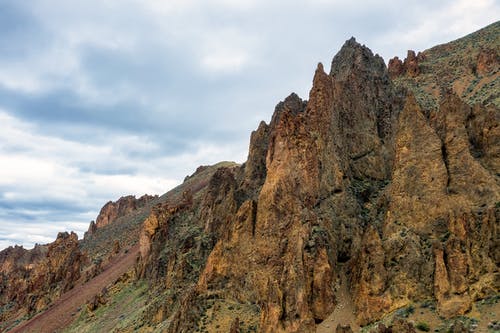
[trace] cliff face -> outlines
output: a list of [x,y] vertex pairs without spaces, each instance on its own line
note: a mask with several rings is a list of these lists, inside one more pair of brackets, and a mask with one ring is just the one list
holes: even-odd
[[26,250],[21,247],[12,247],[0,252],[0,273],[2,280],[0,294],[0,306],[2,307],[1,322],[5,324],[25,316],[30,316],[43,309],[58,298],[62,293],[71,289],[80,278],[81,269],[88,261],[85,255],[80,252],[77,235],[73,233],[66,233],[59,233],[57,239],[52,243],[43,246],[37,245],[33,250]]
[[100,228],[112,223],[119,218],[127,215],[134,211],[143,207],[158,197],[156,196],[144,195],[137,199],[132,195],[122,197],[118,200],[116,202],[110,201],[103,206],[99,214],[96,219],[96,222],[92,221],[89,227],[88,234],[90,235],[96,232]]
[[[211,295],[216,295],[219,303],[257,304],[258,327],[261,332],[310,332],[333,312],[339,301],[335,296],[335,287],[346,273],[358,323],[367,324],[398,308],[419,300],[437,299],[439,313],[445,317],[459,316],[469,310],[473,301],[498,292],[500,280],[498,222],[500,196],[498,178],[498,106],[494,103],[472,106],[452,90],[444,90],[431,97],[438,105],[431,109],[403,80],[417,80],[430,70],[419,68],[422,61],[442,61],[431,50],[418,55],[411,51],[404,63],[393,60],[389,71],[381,58],[351,38],[334,58],[329,75],[318,64],[308,102],[293,94],[278,104],[269,126],[263,122],[252,135],[247,163],[242,166],[219,170],[211,181],[208,190],[190,206],[182,204],[180,209],[160,208],[144,224],[140,269],[146,279],[153,264],[157,266],[153,271],[164,271],[168,281],[182,281],[191,287],[176,312],[164,311],[163,319],[170,317],[170,332],[188,332],[202,324]],[[198,228],[190,242],[172,243],[176,228],[185,224]],[[482,75],[495,75],[495,56],[480,56]],[[198,260],[195,271],[185,271],[185,266],[178,258],[194,252]],[[177,250],[175,258],[159,263],[156,255],[174,243]],[[228,315],[211,309],[212,316],[221,318]],[[212,240],[204,244],[200,241],[204,236]],[[495,101],[486,95],[484,101]]]
[[[135,231],[126,220],[148,205],[152,200],[156,200],[157,196],[145,196],[138,199],[132,196],[123,197],[116,202],[109,202],[102,208],[97,220],[97,224],[92,221],[85,239],[80,241],[75,233],[60,232],[55,241],[46,245],[36,245],[34,249],[28,250],[21,247],[10,247],[0,252],[0,314],[0,331],[17,321],[28,318],[45,309],[63,294],[78,284],[90,279],[101,272],[101,265],[112,255],[120,249],[113,251],[113,244],[120,246],[120,242],[127,247],[138,241],[138,230],[140,223],[135,223]],[[110,225],[120,218],[126,218],[122,226],[111,231]]]

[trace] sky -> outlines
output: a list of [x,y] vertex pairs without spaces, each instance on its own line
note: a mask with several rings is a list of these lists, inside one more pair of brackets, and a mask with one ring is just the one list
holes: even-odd
[[80,237],[105,203],[125,195],[161,194],[180,183],[199,166],[226,160],[242,162],[246,159],[250,134],[261,120],[269,121],[276,104],[294,91],[307,100],[317,62],[324,62],[327,71],[332,58],[346,40],[353,36],[387,61],[394,56],[404,57],[408,49],[419,51],[463,36],[497,20],[500,16],[500,0],[389,1],[315,0],[306,1],[238,0],[80,0],[0,0],[0,249],[16,244],[27,247],[53,241],[59,231],[76,231]]

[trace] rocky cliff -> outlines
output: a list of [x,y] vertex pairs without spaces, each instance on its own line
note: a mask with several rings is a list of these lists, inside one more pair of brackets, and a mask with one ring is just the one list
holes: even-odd
[[[97,218],[98,224],[92,221],[84,240],[78,240],[77,234],[64,232],[59,233],[55,241],[46,245],[36,245],[32,250],[27,250],[22,247],[10,247],[0,252],[0,313],[0,331],[13,324],[31,317],[44,310],[59,298],[63,293],[101,273],[102,267],[110,257],[120,251],[120,242],[125,249],[138,242],[138,230],[143,219],[139,220],[135,219],[137,214],[149,214],[150,205],[159,197],[145,195],[138,199],[132,196],[121,197],[117,202],[108,202],[102,209]],[[113,224],[117,221],[121,223],[117,229]]]
[[91,221],[89,228],[86,234],[90,236],[95,233],[98,229],[103,227],[114,222],[119,218],[128,215],[134,211],[144,207],[159,197],[157,196],[144,195],[137,199],[132,195],[122,197],[115,202],[110,201],[103,206],[98,215],[95,222]]
[[[247,161],[241,165],[225,162],[212,167],[201,167],[181,185],[162,197],[138,199],[126,197],[105,206],[81,246],[92,259],[112,254],[116,242],[107,240],[109,235],[120,235],[118,249],[139,243],[139,257],[130,278],[113,286],[117,300],[123,298],[138,286],[147,285],[127,307],[114,301],[102,306],[101,317],[84,313],[69,331],[81,331],[92,322],[100,323],[125,310],[130,316],[119,320],[128,323],[120,331],[198,332],[316,332],[347,304],[354,310],[349,321],[357,327],[367,325],[421,303],[434,306],[440,318],[452,318],[470,313],[476,300],[497,299],[500,287],[500,187],[499,72],[500,26],[498,22],[469,36],[419,53],[409,51],[406,60],[392,59],[387,67],[382,58],[351,37],[332,60],[329,72],[321,63],[317,65],[308,99],[304,100],[293,93],[277,105],[269,123],[262,122],[251,135]],[[36,248],[36,256],[14,247],[0,257],[1,266],[24,274],[30,262],[62,262],[70,259],[53,259],[51,246]],[[378,332],[415,332],[414,326],[398,319],[386,326],[377,325]],[[67,279],[55,274],[55,280],[73,281],[79,277],[76,268],[68,271]],[[74,244],[73,236],[67,235],[58,242]],[[337,331],[350,332],[350,327],[339,325]],[[70,267],[78,267],[81,260],[69,261]],[[5,295],[16,297],[4,284]]]
[[[457,53],[462,40],[417,54],[410,50],[405,61],[391,60],[389,70],[381,58],[350,38],[333,60],[328,74],[320,63],[315,73],[308,101],[293,94],[278,104],[270,123],[262,123],[252,135],[247,163],[239,167],[222,169],[216,173],[203,197],[179,208],[161,207],[145,221],[140,270],[147,279],[152,268],[154,280],[161,271],[168,291],[172,282],[184,281],[189,291],[182,294],[178,310],[170,300],[157,322],[169,319],[169,332],[188,332],[205,327],[208,313],[228,332],[232,322],[224,319],[236,314],[223,308],[234,301],[250,318],[257,319],[260,332],[311,332],[333,312],[339,301],[335,296],[335,289],[345,273],[358,324],[368,324],[395,310],[419,301],[435,299],[440,316],[453,317],[469,312],[473,301],[498,293],[500,284],[498,222],[500,197],[498,159],[498,89],[484,89],[485,82],[498,82],[498,57],[493,49],[470,54],[463,60]],[[480,101],[456,89],[467,80],[461,73],[479,78],[475,88],[482,91]],[[443,63],[442,47],[452,54],[453,75],[441,75],[442,68],[429,65]],[[192,236],[179,243],[178,228],[184,226],[194,228]],[[475,35],[495,35],[498,46],[498,22]],[[175,257],[157,255],[172,246],[176,249]],[[196,264],[179,261],[179,256],[186,260],[194,252]]]
[[0,303],[1,309],[0,318],[2,323],[0,329],[4,329],[4,324],[9,324],[16,319],[28,317],[43,309],[56,300],[63,293],[74,287],[75,283],[80,279],[82,267],[88,263],[88,258],[79,249],[78,239],[76,233],[59,233],[54,242],[44,246],[38,245],[32,250],[26,250],[21,247],[10,247],[0,253],[0,274],[2,282],[0,286]]

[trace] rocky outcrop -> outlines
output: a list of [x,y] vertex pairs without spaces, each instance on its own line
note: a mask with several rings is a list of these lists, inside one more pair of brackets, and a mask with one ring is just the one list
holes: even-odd
[[401,60],[395,58],[389,61],[389,74],[399,88],[409,90],[414,94],[424,112],[428,117],[428,112],[438,110],[442,99],[450,90],[466,103],[472,106],[479,104],[486,106],[491,105],[500,108],[500,97],[498,93],[500,87],[499,72],[500,64],[498,50],[498,35],[500,31],[500,22],[496,22],[472,34],[449,43],[439,45],[419,53],[415,57],[414,52],[409,52],[404,64]]
[[476,74],[481,75],[486,75],[492,72],[498,72],[500,64],[500,56],[497,49],[481,49],[477,57],[477,61],[475,66],[475,70]]
[[396,319],[392,324],[387,327],[383,324],[381,322],[375,329],[371,330],[371,333],[416,333],[416,331],[412,323],[410,323],[407,321],[403,319]]
[[262,121],[259,125],[258,129],[251,133],[248,157],[246,162],[242,167],[244,175],[241,184],[239,184],[239,193],[243,200],[249,197],[255,197],[265,181],[267,171],[266,168],[266,159],[269,142],[269,125]]
[[[439,313],[447,318],[467,312],[472,301],[498,290],[498,209],[496,202],[500,201],[497,178],[497,108],[470,107],[453,94],[443,95],[438,111],[422,110],[419,101],[411,93],[405,94],[390,81],[396,70],[388,70],[382,59],[351,38],[333,59],[329,75],[325,72],[322,63],[317,66],[308,102],[292,94],[277,105],[269,125],[263,122],[251,136],[248,161],[240,167],[220,168],[214,173],[201,196],[194,199],[189,209],[170,212],[164,208],[149,217],[143,228],[142,270],[144,278],[163,269],[165,280],[171,290],[174,275],[177,285],[193,286],[171,318],[170,332],[188,332],[200,320],[205,300],[211,295],[246,304],[259,304],[259,331],[264,332],[311,332],[336,308],[335,286],[347,270],[348,289],[353,297],[358,323],[367,324],[396,309],[422,299],[437,298]],[[426,61],[424,54],[409,53],[398,74],[416,77],[422,74],[420,62]],[[187,271],[180,258],[195,253],[200,259],[196,277]],[[392,331],[413,332],[413,326],[396,322]],[[179,237],[182,224],[196,230],[192,237]],[[173,246],[177,250],[175,254],[168,249]]]
[[235,318],[231,325],[229,333],[240,333],[240,328],[239,317]]
[[404,66],[403,61],[397,56],[389,60],[388,65],[388,73],[391,78],[395,78],[397,77],[405,74],[406,70]]
[[88,232],[92,233],[93,230],[97,229],[114,222],[118,218],[126,215],[139,208],[143,207],[159,196],[144,195],[137,199],[136,200],[135,196],[128,196],[122,197],[115,202],[110,201],[103,206],[97,218],[95,224],[95,228],[91,225]]
[[348,325],[346,326],[338,324],[336,328],[335,333],[351,333],[353,332],[350,326]]
[[2,311],[2,321],[6,323],[10,322],[20,315],[31,315],[43,309],[56,299],[64,292],[72,288],[80,278],[83,266],[88,263],[88,259],[80,250],[77,235],[73,233],[59,233],[56,240],[46,246],[37,245],[33,250],[25,250],[19,247],[6,249],[0,253],[2,282],[1,287],[0,306],[9,308],[8,312]]
[[425,55],[420,52],[416,55],[414,50],[408,50],[407,55],[403,63],[397,56],[389,60],[388,67],[388,73],[391,78],[396,78],[403,75],[406,75],[410,77],[415,77],[421,73],[420,65],[418,64],[425,60]]
[[[384,65],[380,58],[374,57],[368,49],[350,39],[333,62],[331,75],[326,74],[321,63],[316,71],[309,101],[306,103],[293,93],[278,105],[269,126],[261,125],[256,133],[268,131],[268,139],[261,135],[259,140],[251,140],[259,146],[250,148],[250,152],[267,152],[265,171],[258,174],[265,177],[262,187],[257,183],[258,195],[246,194],[247,201],[228,201],[236,184],[247,184],[244,180],[233,182],[229,176],[225,182],[229,187],[224,192],[223,205],[231,203],[222,211],[211,216],[227,216],[214,225],[224,225],[225,233],[219,233],[219,239],[209,257],[198,283],[199,294],[220,292],[243,301],[261,303],[260,329],[264,332],[291,331],[309,331],[328,316],[335,307],[334,286],[337,256],[335,243],[344,243],[342,238],[332,232],[335,225],[345,226],[347,221],[331,221],[332,210],[352,204],[352,213],[338,210],[340,216],[356,221],[355,215],[359,207],[355,195],[347,190],[352,176],[367,177],[366,173],[383,180],[389,173],[389,169],[374,167],[393,157],[386,145],[390,143],[398,103],[393,94]],[[360,235],[347,233],[341,237],[350,237],[349,242],[360,243]],[[249,177],[245,171],[234,174],[235,179]],[[350,257],[352,248],[343,244],[346,258]],[[250,159],[252,165],[263,163],[262,159]],[[211,204],[205,205],[211,214],[215,212]],[[348,91],[357,97],[345,95]],[[263,147],[267,140],[268,148]]]

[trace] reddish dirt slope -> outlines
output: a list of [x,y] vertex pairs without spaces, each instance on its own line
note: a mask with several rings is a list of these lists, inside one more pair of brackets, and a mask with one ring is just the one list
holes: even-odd
[[71,323],[74,318],[71,313],[75,313],[76,309],[88,302],[105,287],[114,282],[122,275],[132,268],[135,262],[139,252],[139,247],[135,246],[126,254],[113,258],[109,264],[104,268],[103,272],[91,280],[74,288],[61,296],[54,304],[51,308],[33,318],[27,322],[9,331],[10,333],[25,332],[50,333],[57,332]]

